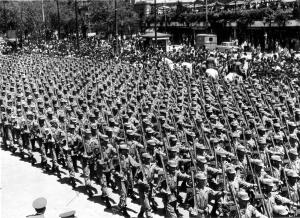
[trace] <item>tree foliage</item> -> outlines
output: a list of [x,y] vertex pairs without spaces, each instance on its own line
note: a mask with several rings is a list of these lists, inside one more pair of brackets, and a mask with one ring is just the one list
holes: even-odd
[[[240,11],[230,10],[228,11],[224,10],[217,12],[213,11],[208,13],[208,19],[210,23],[222,23],[235,21],[241,25],[246,25],[250,24],[256,20],[264,20],[267,22],[276,21],[279,25],[283,25],[288,19],[292,19],[292,15],[291,11],[285,10],[273,10],[270,8],[260,8],[261,9],[238,10]],[[180,14],[176,13],[171,13],[167,15],[167,20],[170,21],[188,24],[196,22],[204,22],[206,18],[205,17],[205,12],[189,13],[191,12],[185,12]],[[154,17],[153,15],[148,18],[147,23],[154,23]],[[157,22],[159,23],[164,16],[157,16]]]
[[[0,6],[0,32],[5,32],[10,29],[17,29],[17,30],[31,35],[42,34],[46,29],[52,32],[60,27],[61,32],[65,35],[69,35],[74,33],[76,29],[75,8],[75,0],[71,0],[67,1],[59,1],[59,9],[60,19],[58,19],[57,1],[44,1],[44,11],[45,23],[43,22],[42,7],[42,1],[11,2],[7,1]],[[93,31],[101,32],[99,31],[111,33],[114,32],[115,20],[115,8],[113,0],[109,0],[105,1],[91,1],[90,4],[84,4],[78,1],[78,21],[79,29],[85,26],[89,26],[93,27]],[[121,2],[118,1],[117,11],[118,29],[124,33],[132,33],[138,31],[137,24],[138,26],[139,19],[138,15],[133,10],[133,6],[130,4],[123,1]]]
[[[113,33],[115,30],[115,6],[113,0],[107,1],[96,1],[91,3],[91,20],[95,27],[95,30],[99,32]],[[138,30],[137,26],[140,18],[139,18],[137,13],[134,12],[132,5],[127,2],[122,1],[118,1],[117,10],[117,24],[119,32],[128,34],[133,32],[137,32]]]

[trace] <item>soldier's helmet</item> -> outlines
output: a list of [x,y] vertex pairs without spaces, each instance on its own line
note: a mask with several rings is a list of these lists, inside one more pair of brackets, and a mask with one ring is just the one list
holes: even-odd
[[244,191],[240,191],[239,193],[238,191],[238,199],[242,201],[249,201],[250,199],[248,193]]

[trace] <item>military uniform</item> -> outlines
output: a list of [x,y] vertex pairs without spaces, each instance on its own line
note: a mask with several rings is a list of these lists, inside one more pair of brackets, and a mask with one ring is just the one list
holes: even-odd
[[33,208],[37,211],[36,212],[35,214],[26,216],[28,218],[42,218],[46,217],[44,215],[46,209],[47,201],[45,198],[41,197],[36,199],[35,199],[32,204]]
[[152,156],[148,153],[144,153],[142,154],[142,158],[146,163],[141,166],[140,167],[140,173],[139,171],[137,175],[138,183],[137,181],[138,187],[139,195],[141,203],[141,209],[139,215],[139,217],[143,217],[144,212],[147,215],[145,216],[149,218],[153,217],[152,213],[151,202],[155,207],[156,205],[156,201],[155,203],[153,197],[154,179],[155,171],[160,171],[161,169],[157,167],[157,166],[150,163]]
[[[168,178],[162,181],[161,186],[161,191],[166,195],[163,199],[164,206],[166,213],[166,217],[170,217],[175,218],[180,217],[180,215],[177,208],[177,198],[178,192],[177,187],[179,179],[180,180],[185,180],[190,178],[190,176],[183,174],[180,171],[176,170],[174,171],[165,173]],[[177,163],[174,161],[169,161],[168,163],[168,167],[175,168],[177,167]]]
[[[109,183],[113,186],[111,178],[111,172],[113,169],[113,164],[111,159],[115,156],[116,152],[116,149],[114,148],[109,144],[107,144],[108,142],[108,138],[105,138],[103,142],[99,148],[98,155],[96,161],[96,172],[97,180],[99,183],[101,187],[102,194],[101,196],[106,199],[106,203],[108,208],[110,208],[109,198],[110,196],[110,192],[108,191]],[[99,150],[102,149],[102,152]]]
[[120,153],[119,155],[120,155],[118,170],[116,170],[115,175],[117,179],[118,189],[120,192],[120,199],[119,204],[118,204],[125,216],[128,216],[126,208],[127,204],[126,202],[128,193],[127,188],[128,190],[129,185],[132,181],[132,167],[138,167],[139,165],[129,154],[128,156],[129,149],[127,145],[122,143],[119,147],[119,152],[123,150],[125,152],[124,154]]
[[90,168],[91,160],[92,162],[93,150],[96,145],[97,147],[97,141],[91,137],[91,133],[90,129],[85,130],[86,138],[82,141],[83,145],[82,144],[83,154],[81,158],[81,162],[85,184],[87,191],[89,196],[92,196],[93,194],[91,186]]

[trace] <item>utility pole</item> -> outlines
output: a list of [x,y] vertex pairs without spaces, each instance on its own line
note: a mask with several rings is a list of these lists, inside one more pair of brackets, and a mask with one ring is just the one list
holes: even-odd
[[3,2],[4,19],[4,20],[5,25],[4,30],[5,35],[7,31],[7,22],[6,9],[5,2],[6,4],[5,0]]
[[44,4],[44,0],[42,0],[42,18],[43,24],[44,38],[45,42],[47,38],[46,33],[46,26],[45,19]]
[[45,19],[44,6],[44,0],[42,0],[42,19],[45,26]]
[[166,11],[166,6],[167,8],[166,4],[166,0],[165,1],[165,2],[163,10],[164,14],[165,26],[165,33],[167,33],[167,24]]
[[115,6],[115,38],[116,42],[115,47],[116,45],[115,52],[117,55],[118,51],[118,28],[117,13],[117,0],[114,0]]
[[60,29],[61,31],[60,22],[60,15],[59,4],[59,0],[56,0],[57,8],[57,12],[58,26],[58,39],[60,39]]
[[21,29],[20,27],[21,31],[21,39],[20,42],[21,40],[21,45],[23,45],[23,34],[24,30],[23,25],[23,4],[21,1],[20,6],[20,11],[21,25]]
[[157,0],[154,0],[154,11],[155,15],[154,13],[155,17],[154,15],[155,22],[155,26],[154,28],[155,34],[155,49],[157,46],[157,13],[156,6],[157,8],[156,1]]
[[76,27],[76,46],[78,51],[80,49],[79,40],[79,35],[78,20],[78,11],[77,0],[75,0],[75,13]]
[[205,0],[205,24],[206,32],[208,29],[208,9],[207,0]]

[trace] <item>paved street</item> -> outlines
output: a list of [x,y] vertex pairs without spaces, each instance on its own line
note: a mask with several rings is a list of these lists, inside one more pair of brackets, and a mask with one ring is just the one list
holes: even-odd
[[[59,180],[56,176],[49,174],[43,173],[39,166],[33,167],[30,163],[23,160],[18,155],[12,155],[11,152],[0,149],[1,157],[0,161],[1,165],[0,175],[1,177],[1,187],[0,191],[1,201],[0,213],[2,218],[20,218],[34,213],[32,206],[32,201],[39,197],[45,197],[48,201],[45,217],[55,218],[62,212],[75,209],[78,218],[87,218],[112,217],[117,218],[122,216],[118,215],[117,205],[119,198],[117,194],[113,193],[111,201],[114,206],[112,210],[106,212],[104,204],[101,200],[100,195],[101,195],[100,186],[94,185],[100,193],[96,194],[93,198],[89,199],[87,195],[84,194],[83,184],[83,180],[78,173],[75,177],[80,178],[82,183],[76,190],[72,190],[72,187],[66,183],[67,170],[61,169],[63,178]],[[138,204],[132,203],[129,198],[128,203],[129,212],[132,217],[136,217],[139,211],[140,207]],[[157,199],[161,209],[158,211],[162,212],[162,204],[161,199]],[[187,216],[187,211],[179,210],[186,216]],[[36,152],[35,155],[39,163],[40,161],[39,157]],[[155,213],[153,217],[163,217]]]
[[[93,199],[87,200],[88,196],[80,192],[75,192],[68,184],[63,184],[64,178],[61,183],[56,176],[44,174],[40,168],[31,166],[31,164],[22,160],[17,156],[13,156],[10,152],[1,150],[1,205],[2,209],[1,214],[2,218],[20,218],[33,213],[32,202],[35,198],[43,196],[48,199],[48,203],[45,217],[55,218],[62,212],[73,209],[77,211],[76,213],[79,218],[83,217],[87,218],[112,217],[121,217],[104,211],[105,207],[99,203],[99,192]],[[135,204],[129,204],[129,208],[136,210],[137,213],[140,207]],[[136,216],[138,215],[130,211],[129,211],[132,216]]]

